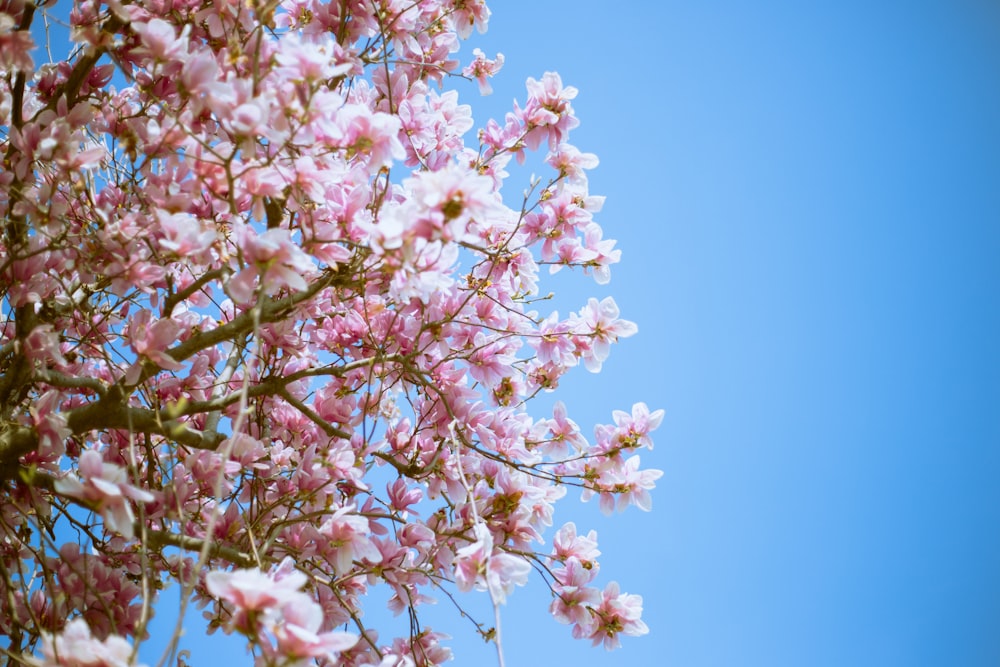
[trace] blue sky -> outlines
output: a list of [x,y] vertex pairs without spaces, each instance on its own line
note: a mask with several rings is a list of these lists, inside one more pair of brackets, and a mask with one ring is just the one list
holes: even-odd
[[[587,647],[548,617],[544,590],[518,590],[504,612],[507,665],[766,667],[996,665],[1000,663],[1000,165],[1000,6],[984,0],[800,2],[496,0],[489,33],[464,45],[507,56],[491,98],[479,98],[473,85],[462,90],[479,124],[524,96],[524,79],[552,69],[580,91],[573,143],[602,160],[591,176],[591,191],[609,197],[599,220],[625,254],[609,286],[560,279],[561,302],[577,307],[589,296],[613,295],[641,332],[618,346],[600,376],[578,371],[563,382],[560,396],[586,428],[641,399],[668,414],[643,465],[664,469],[650,515],[633,510],[610,520],[568,498],[558,518],[600,531],[602,577],[644,597],[650,634],[613,653]],[[492,653],[464,624],[442,611],[441,629],[453,635],[458,665],[492,664]]]

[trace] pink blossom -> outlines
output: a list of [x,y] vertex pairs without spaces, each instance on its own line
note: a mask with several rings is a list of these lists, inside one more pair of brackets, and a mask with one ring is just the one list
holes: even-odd
[[486,4],[486,0],[465,0],[455,3],[455,9],[452,15],[459,38],[467,39],[475,27],[479,33],[485,33],[491,13]]
[[475,532],[477,540],[461,548],[456,551],[454,563],[455,569],[455,581],[460,591],[467,592],[480,582],[486,571],[487,562],[493,548],[492,536],[478,524]]
[[566,560],[563,567],[555,571],[554,598],[550,606],[550,612],[557,621],[564,624],[575,624],[584,628],[590,627],[593,620],[591,609],[601,601],[600,591],[588,585],[596,576],[599,569],[588,561],[582,561],[574,556]]
[[227,95],[229,92],[221,81],[220,69],[215,57],[210,51],[200,51],[187,59],[184,64],[181,75],[180,80],[184,87],[193,94],[206,96],[213,94]]
[[493,537],[481,523],[474,527],[476,541],[456,551],[455,564],[455,581],[461,591],[469,591],[474,585],[478,588],[488,588],[495,601],[499,604],[503,604],[515,585],[524,586],[531,571],[531,565],[522,558],[493,548]]
[[491,557],[487,569],[486,578],[488,587],[494,598],[498,604],[504,604],[508,595],[512,592],[515,586],[525,586],[532,569],[530,564],[523,558],[506,552],[500,552]]
[[334,44],[329,35],[313,35],[305,38],[294,32],[287,32],[279,41],[279,47],[275,55],[278,66],[276,73],[292,81],[314,82],[329,79],[346,73],[353,68],[350,64],[334,64]]
[[598,372],[610,353],[610,345],[619,339],[634,335],[638,329],[634,323],[619,318],[620,311],[613,298],[609,296],[599,302],[594,298],[590,298],[587,305],[580,312],[580,320],[579,331],[589,338],[584,351],[584,361],[588,371]]
[[[382,663],[388,662],[392,667],[408,667],[412,664],[418,664],[422,667],[431,667],[443,664],[452,659],[452,653],[450,649],[441,645],[441,641],[451,638],[446,635],[425,629],[415,636],[408,639],[396,638],[392,645],[392,652],[400,657],[396,663],[390,657]],[[415,663],[410,656],[417,656],[419,661]]]
[[93,637],[89,627],[84,619],[78,618],[69,622],[60,633],[54,636],[42,633],[42,655],[41,667],[134,667],[132,660],[133,648],[126,639],[113,634],[102,641]]
[[67,362],[60,349],[60,336],[55,331],[51,324],[40,324],[33,329],[24,341],[24,353],[27,358],[44,366],[51,363],[57,366],[65,366]]
[[528,130],[524,138],[525,143],[529,149],[534,150],[544,142],[548,143],[550,150],[554,150],[567,139],[570,130],[578,126],[579,122],[574,116],[570,100],[574,99],[579,91],[573,87],[563,87],[561,79],[558,73],[546,72],[540,81],[532,78],[527,79],[528,99],[524,109],[515,108],[515,115]]
[[104,462],[101,453],[95,450],[87,450],[79,456],[78,468],[82,481],[72,472],[55,481],[55,490],[63,495],[80,499],[93,506],[101,515],[107,527],[130,540],[134,535],[133,525],[136,520],[129,501],[151,502],[156,499],[152,494],[129,483],[126,469],[115,464]]
[[248,265],[228,282],[228,291],[236,302],[244,304],[252,302],[256,279],[260,279],[261,291],[268,296],[286,288],[296,292],[307,288],[306,278],[316,273],[316,268],[311,258],[292,239],[289,230],[274,227],[259,235],[250,225],[241,225],[236,233],[239,247]]
[[[184,328],[181,323],[171,318],[163,318],[151,323],[152,313],[147,310],[141,310],[132,318],[129,328],[129,341],[131,349],[140,357],[151,361],[161,368],[174,371],[182,369],[183,365],[175,360],[168,352],[169,347],[178,337]],[[132,384],[138,381],[141,364],[141,359],[131,366],[126,376],[126,381]]]
[[[622,465],[608,470],[599,480],[600,510],[608,516],[616,510],[621,511],[631,504],[644,511],[651,511],[652,503],[649,491],[655,488],[655,481],[663,475],[662,471],[654,469],[639,470],[639,456],[631,456]],[[581,494],[582,500],[586,501],[596,492],[588,487]]]
[[378,563],[381,559],[381,554],[369,537],[370,531],[367,519],[354,513],[355,506],[347,506],[339,509],[319,527],[319,533],[329,541],[323,547],[332,553],[332,565],[337,573],[345,573],[349,571],[354,560]]
[[304,596],[302,600],[298,600],[293,604],[286,604],[282,610],[280,620],[274,622],[273,631],[277,641],[278,652],[283,656],[290,658],[325,657],[332,658],[338,653],[349,649],[357,643],[360,638],[356,635],[341,631],[319,632],[323,622],[323,613],[321,607]]
[[640,636],[648,633],[648,627],[641,619],[643,601],[641,596],[632,594],[620,594],[618,584],[612,581],[604,590],[601,601],[593,610],[593,625],[587,638],[592,640],[594,646],[602,644],[609,650],[621,647],[620,635],[633,636]]
[[211,594],[231,604],[240,612],[256,612],[279,607],[291,601],[300,599],[300,590],[307,581],[307,577],[300,572],[294,570],[277,580],[273,574],[266,574],[256,569],[239,569],[228,572],[216,570],[208,573],[205,577],[206,588]]
[[494,60],[487,59],[481,49],[475,48],[473,52],[474,58],[473,62],[463,69],[463,74],[468,77],[473,78],[478,82],[480,94],[485,95],[491,94],[493,90],[487,78],[494,76],[502,67],[504,62],[504,58],[503,54],[498,53]]
[[163,235],[158,241],[161,248],[178,256],[204,260],[206,251],[210,249],[216,238],[215,234],[206,228],[198,218],[186,213],[172,213],[158,208],[155,212],[157,223]]
[[233,134],[241,136],[256,136],[264,134],[267,129],[267,122],[269,118],[269,110],[266,101],[258,98],[238,105],[232,110],[231,115],[227,121],[227,125]]
[[614,410],[612,415],[619,432],[617,439],[621,445],[628,448],[641,447],[653,448],[653,443],[648,434],[659,427],[666,413],[662,409],[651,412],[645,402],[640,402],[633,405],[631,414],[618,410]]
[[597,156],[591,153],[582,153],[576,147],[566,143],[558,144],[556,150],[547,155],[546,162],[558,171],[560,178],[564,179],[565,183],[576,188],[586,189],[587,179],[584,170],[595,168],[599,163]]
[[158,18],[154,18],[147,22],[136,21],[131,24],[136,33],[140,37],[142,45],[140,52],[147,54],[156,60],[163,62],[182,59],[187,53],[190,28],[187,24],[179,37],[174,26],[164,20]]
[[539,421],[537,426],[540,432],[538,437],[543,439],[545,451],[554,455],[570,451],[574,452],[581,451],[587,447],[587,442],[581,433],[578,424],[568,417],[565,405],[562,401],[557,401],[553,407],[553,418]]
[[559,320],[558,311],[553,311],[539,324],[538,335],[529,339],[529,345],[535,349],[538,361],[542,364],[553,363],[560,365],[571,365],[576,363],[573,353],[573,343],[567,335],[571,328],[570,324]]
[[400,207],[391,211],[391,220],[395,220],[400,240],[418,238],[427,240],[462,241],[467,239],[470,224],[475,221],[486,222],[499,205],[490,180],[459,164],[452,163],[435,172],[420,172],[405,181],[404,185],[411,193],[410,198]]
[[30,72],[35,65],[29,52],[37,48],[29,30],[10,30],[15,25],[13,17],[5,13],[0,13],[0,72]]
[[32,423],[39,437],[38,455],[44,458],[49,458],[55,467],[58,460],[65,452],[64,441],[72,434],[72,430],[68,426],[65,416],[57,411],[64,398],[62,394],[56,390],[50,389],[37,399],[30,408],[30,412]]
[[411,505],[420,501],[423,497],[423,491],[418,487],[409,487],[404,478],[399,478],[392,483],[387,485],[387,494],[390,499],[390,505],[393,510],[404,513],[414,511],[410,509]]
[[578,535],[575,523],[569,522],[562,527],[556,534],[553,540],[552,558],[557,561],[565,561],[571,558],[575,558],[582,563],[594,563],[601,552],[597,548],[597,532],[591,529],[586,536]]
[[360,155],[366,158],[368,172],[374,174],[384,167],[390,166],[392,162],[405,157],[403,146],[398,137],[401,127],[401,121],[395,116],[379,112],[374,113],[366,107],[356,104],[342,105],[335,118],[335,123],[338,135],[336,139],[338,145],[347,150],[350,156]]
[[614,248],[615,240],[602,240],[602,231],[599,225],[592,223],[584,226],[584,246],[593,253],[593,257],[587,261],[585,271],[593,270],[595,281],[599,284],[607,284],[610,280],[610,265],[620,262],[621,251]]

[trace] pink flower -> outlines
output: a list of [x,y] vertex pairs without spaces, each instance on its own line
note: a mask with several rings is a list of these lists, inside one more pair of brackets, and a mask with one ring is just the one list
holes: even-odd
[[488,565],[486,578],[488,587],[497,603],[504,604],[507,596],[511,593],[515,586],[525,586],[532,569],[530,564],[523,558],[504,552],[500,552],[491,557]]
[[302,599],[293,604],[287,604],[283,607],[280,619],[274,623],[272,630],[277,640],[278,651],[282,656],[294,659],[312,657],[324,657],[333,658],[335,654],[350,649],[358,642],[359,636],[347,632],[337,631],[319,633],[323,620],[323,612],[320,606],[303,594]]
[[584,364],[592,372],[598,372],[610,353],[610,345],[619,339],[633,335],[639,330],[634,323],[619,318],[620,311],[613,298],[609,296],[599,302],[594,298],[590,298],[587,305],[580,312],[580,332],[589,337],[589,345],[584,351]]
[[563,87],[561,79],[557,73],[546,72],[540,81],[531,78],[527,79],[528,99],[523,110],[515,106],[514,114],[528,130],[523,140],[529,149],[534,150],[544,142],[548,143],[550,150],[554,150],[567,139],[570,130],[579,125],[579,121],[575,118],[570,101],[575,98],[578,92],[574,87]]
[[187,91],[193,95],[207,96],[212,95],[227,96],[230,92],[222,80],[218,63],[215,57],[211,51],[201,51],[187,59],[183,67],[180,78],[180,82]]
[[493,76],[502,68],[504,62],[504,58],[503,54],[498,53],[494,60],[487,59],[481,49],[475,48],[473,52],[474,58],[473,62],[463,69],[463,74],[468,77],[473,78],[478,82],[480,93],[487,96],[493,92],[492,88],[487,79]]
[[173,25],[159,18],[155,18],[147,22],[133,22],[131,26],[139,36],[142,45],[136,52],[147,54],[154,59],[162,62],[181,59],[187,55],[190,29],[190,24],[185,25],[179,38]]
[[269,109],[266,101],[259,98],[254,99],[240,104],[233,109],[230,117],[227,121],[227,126],[236,136],[257,136],[265,133],[267,129],[267,124],[269,117]]
[[616,241],[611,239],[606,240],[602,239],[603,232],[600,226],[595,223],[589,223],[584,228],[584,247],[593,252],[593,257],[586,262],[585,273],[593,269],[596,284],[607,284],[610,280],[610,265],[620,262],[621,251],[614,248]]
[[[652,501],[649,491],[655,488],[655,481],[663,475],[662,471],[654,469],[639,470],[639,456],[632,456],[619,466],[610,468],[601,477],[598,482],[600,499],[599,506],[602,512],[607,515],[612,514],[616,508],[620,512],[631,504],[644,511],[651,511]],[[595,489],[587,488],[581,494],[581,499],[586,501],[595,494]]]
[[381,562],[381,553],[368,536],[370,532],[369,524],[366,518],[354,513],[357,509],[352,504],[338,510],[320,526],[319,533],[329,540],[325,547],[333,552],[333,565],[337,574],[348,573],[354,560],[375,563]]
[[645,447],[652,449],[654,444],[648,434],[659,427],[666,413],[662,409],[651,412],[645,402],[640,402],[633,405],[631,414],[615,409],[612,414],[618,429],[617,441],[625,448]]
[[275,58],[277,65],[276,73],[282,77],[292,81],[303,82],[314,82],[327,80],[345,74],[354,66],[350,64],[335,65],[334,60],[335,49],[333,41],[329,35],[312,35],[305,39],[295,32],[287,32],[282,35]]
[[[335,631],[320,633],[324,620],[323,609],[307,594],[301,590],[308,580],[304,574],[295,569],[292,559],[288,558],[266,574],[257,569],[246,569],[229,572],[211,571],[205,578],[206,587],[210,593],[236,607],[232,625],[246,633],[258,632],[257,622],[272,633],[277,642],[276,652],[285,658],[333,657],[338,653],[349,649],[357,643],[358,637],[350,633]],[[273,651],[274,647],[266,646],[264,650]]]
[[92,637],[88,624],[80,617],[69,622],[60,634],[53,636],[42,633],[42,648],[43,658],[40,667],[134,667],[131,661],[133,649],[127,640],[114,634],[102,641]]
[[620,491],[617,502],[619,511],[627,504],[632,504],[644,511],[650,511],[652,507],[652,502],[649,490],[655,489],[655,481],[663,475],[663,471],[654,469],[639,470],[639,456],[634,456],[627,459],[621,473],[621,479],[616,484],[616,491]]
[[587,441],[582,435],[578,426],[573,420],[568,418],[566,407],[562,401],[557,401],[553,408],[553,419],[539,421],[538,427],[545,430],[539,437],[545,438],[544,451],[552,455],[564,454],[568,449],[574,452],[582,451],[587,445]]
[[455,581],[460,591],[467,592],[480,582],[482,576],[485,572],[487,561],[492,551],[492,536],[482,526],[478,525],[475,528],[476,541],[457,550],[454,558],[455,576]]
[[301,589],[308,580],[305,574],[293,570],[281,578],[276,580],[273,574],[266,574],[256,568],[252,569],[241,569],[228,572],[216,570],[208,573],[205,578],[206,587],[211,594],[233,605],[241,612],[256,612],[278,607],[290,601],[299,599]]
[[553,540],[553,550],[551,558],[557,561],[565,561],[571,558],[575,558],[582,563],[595,563],[601,552],[597,548],[597,532],[591,529],[586,536],[578,536],[575,523],[569,522],[562,527],[556,534]]
[[[404,181],[404,185],[411,193],[407,202],[393,211],[393,216],[399,221],[398,226],[404,239],[420,238],[425,240],[462,241],[468,240],[469,225],[474,221],[485,223],[500,205],[493,188],[492,180],[460,164],[450,163],[443,168],[432,172],[419,172]],[[387,243],[384,247],[394,247]]]
[[643,601],[641,596],[632,594],[620,594],[618,584],[612,581],[604,590],[600,604],[593,609],[593,625],[587,638],[592,640],[594,647],[602,643],[609,650],[621,647],[619,635],[640,636],[648,633],[648,627],[641,619]]
[[55,491],[66,496],[78,498],[93,506],[101,515],[107,528],[116,532],[130,540],[134,535],[133,526],[135,519],[128,499],[144,502],[151,502],[156,499],[152,494],[129,484],[126,470],[120,466],[104,462],[101,453],[95,450],[87,450],[80,455],[78,469],[83,481],[70,472],[64,477],[55,481]]
[[550,612],[557,621],[564,624],[574,624],[589,629],[593,619],[590,609],[601,601],[601,596],[598,590],[587,585],[595,578],[598,568],[573,557],[566,561],[564,567],[555,571],[554,598],[550,606]]
[[488,588],[492,596],[498,604],[503,604],[515,585],[522,586],[526,584],[531,570],[530,564],[524,559],[502,551],[494,551],[492,536],[484,525],[478,523],[474,528],[476,541],[458,550],[455,559],[455,581],[461,591],[468,591],[474,586],[481,589]]
[[292,241],[291,234],[287,229],[272,228],[259,235],[250,225],[238,226],[236,235],[243,257],[248,265],[228,282],[229,295],[238,303],[247,304],[253,300],[256,278],[260,278],[262,293],[272,295],[285,288],[295,291],[301,291],[307,288],[306,279],[316,273],[316,267],[311,257]]
[[148,359],[164,370],[180,371],[184,366],[169,354],[168,349],[185,328],[181,323],[171,318],[159,319],[151,323],[152,315],[150,311],[144,309],[135,314],[129,325],[128,334],[130,346],[139,358],[126,372],[126,383],[133,384],[137,382],[142,369],[142,358]]
[[[387,656],[380,667],[387,664],[393,667],[410,667],[415,664],[425,667],[432,667],[443,664],[452,659],[452,653],[450,649],[441,645],[440,641],[451,637],[425,629],[415,636],[405,639],[397,637],[392,643],[392,652],[401,658]],[[417,656],[418,662],[414,661],[410,656]]]
[[576,147],[566,143],[562,143],[546,157],[546,162],[557,170],[566,184],[585,190],[587,185],[587,177],[583,170],[595,168],[600,162],[594,153],[581,153]]
[[170,252],[179,257],[196,259],[205,259],[205,254],[211,247],[216,238],[214,233],[206,228],[200,219],[186,213],[173,213],[160,209],[156,209],[155,214],[158,227],[162,234],[159,240],[159,246],[164,250]]
[[387,485],[387,490],[390,501],[390,507],[393,511],[400,512],[405,518],[410,511],[416,516],[418,514],[410,509],[410,505],[419,502],[423,497],[423,490],[419,487],[411,487],[407,484],[406,479],[402,477]]
[[542,322],[539,326],[538,335],[530,338],[529,343],[536,351],[537,359],[540,364],[553,363],[559,365],[574,365],[576,361],[573,355],[574,347],[569,335],[570,327],[569,323],[559,321],[558,312],[553,311]]
[[516,356],[516,345],[511,344],[510,339],[489,341],[484,333],[477,333],[473,341],[474,349],[468,358],[469,371],[472,378],[489,388],[495,388],[504,377],[510,376]]
[[452,15],[455,25],[455,29],[461,39],[469,38],[474,27],[481,34],[486,32],[491,13],[486,4],[486,0],[464,0],[460,2],[454,2],[455,9]]
[[364,105],[354,104],[346,104],[339,108],[335,116],[335,134],[340,134],[336,141],[339,146],[347,150],[348,156],[365,155],[368,172],[374,174],[384,167],[389,167],[394,160],[404,159],[406,153],[399,139],[401,120],[396,116],[380,112],[373,112]]
[[33,329],[24,341],[24,353],[27,358],[44,366],[51,363],[57,366],[65,366],[67,362],[60,350],[60,335],[56,333],[51,324],[40,324]]
[[30,32],[26,30],[12,30],[16,24],[14,18],[11,14],[4,12],[0,14],[0,72],[29,72],[33,70],[34,63],[30,53],[36,46]]
[[57,411],[64,398],[57,390],[50,389],[37,399],[29,409],[32,422],[39,437],[38,455],[44,458],[49,458],[56,466],[59,458],[65,453],[64,441],[72,434],[72,430],[68,426],[65,416]]

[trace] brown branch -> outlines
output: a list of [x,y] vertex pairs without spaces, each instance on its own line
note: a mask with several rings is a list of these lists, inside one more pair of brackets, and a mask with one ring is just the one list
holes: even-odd
[[[206,348],[224,342],[233,340],[243,334],[253,331],[255,323],[255,309],[251,308],[218,327],[197,333],[169,350],[165,352],[176,361],[181,362]],[[349,267],[346,266],[337,271],[328,271],[303,291],[279,298],[266,299],[261,305],[259,323],[272,323],[283,318],[296,306],[308,300],[324,289],[335,284],[347,284],[349,280]],[[155,363],[147,360],[144,364],[137,385],[141,384],[161,370]],[[123,386],[121,380],[118,385]]]
[[[168,531],[146,531],[146,547],[157,549],[166,546],[171,546],[199,553],[205,546],[205,540],[200,538],[172,533]],[[208,552],[210,556],[224,559],[235,565],[245,568],[250,568],[256,566],[256,560],[249,555],[235,549],[210,542]],[[137,529],[136,534],[140,534]]]
[[78,377],[68,376],[53,370],[43,369],[36,369],[33,374],[33,380],[56,387],[71,389],[89,389],[103,397],[107,391],[107,387],[101,382],[95,378],[89,377]]
[[158,412],[144,408],[124,406],[102,400],[73,409],[67,413],[67,425],[76,434],[81,434],[92,430],[123,429],[139,433],[159,435],[183,445],[198,449],[214,450],[225,439],[225,435],[215,432],[203,432],[194,430],[183,424],[178,423],[164,422]]
[[0,431],[0,479],[6,480],[15,477],[19,466],[18,461],[20,457],[33,451],[37,448],[39,439],[36,431],[32,428],[14,425],[10,425]]
[[[85,81],[100,58],[108,51],[106,46],[101,45],[92,48],[78,60],[67,80],[55,90],[45,109],[54,110],[61,98],[65,95],[67,106],[71,108],[75,105],[77,96]],[[113,34],[125,25],[125,21],[112,14],[99,29],[102,34]]]
[[283,399],[316,424],[329,437],[337,437],[346,440],[350,440],[351,434],[330,424],[311,409],[291,394],[283,384],[277,390],[277,394]]
[[170,317],[174,309],[179,303],[193,295],[211,281],[221,277],[226,272],[222,269],[215,269],[208,272],[201,276],[186,288],[176,293],[171,294],[164,299],[163,312],[163,317]]
[[[16,76],[14,86],[12,92],[12,124],[16,129],[20,130],[23,124],[23,96],[26,80],[26,76],[24,70],[19,70]],[[34,3],[27,3],[24,7],[20,23],[17,30],[22,31],[29,30],[32,22],[35,9]]]
[[[226,437],[222,433],[197,431],[183,424],[163,420],[158,412],[143,408],[126,406],[103,399],[79,407],[64,413],[67,425],[74,435],[78,435],[95,430],[121,429],[138,433],[158,435],[169,440],[194,449],[215,450]],[[8,424],[0,428],[0,480],[12,479],[20,466],[18,462],[19,458],[34,451],[39,447],[39,434],[34,428],[13,424]]]

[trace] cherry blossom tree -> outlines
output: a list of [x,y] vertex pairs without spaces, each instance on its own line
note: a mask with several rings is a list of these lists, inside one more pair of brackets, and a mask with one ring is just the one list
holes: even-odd
[[[604,284],[620,254],[593,219],[604,198],[589,195],[586,172],[598,159],[570,145],[575,90],[550,71],[528,81],[525,95],[502,120],[490,119],[477,130],[454,84],[475,79],[484,95],[504,60],[476,50],[461,60],[460,41],[486,29],[490,13],[482,0],[76,0],[70,7],[43,0],[0,0],[0,244],[0,626],[7,665],[119,666],[136,663],[160,589],[179,586],[183,608],[160,664],[174,660],[185,611],[205,614],[209,631],[243,635],[257,665],[438,665],[452,656],[441,632],[421,622],[421,606],[435,598],[461,606],[466,591],[484,591],[497,614],[474,622],[503,662],[499,608],[530,577],[552,593],[551,614],[578,638],[613,649],[623,635],[644,635],[640,597],[599,582],[597,536],[570,523],[549,533],[556,502],[572,488],[609,513],[633,504],[646,511],[658,471],[640,469],[638,454],[664,416],[640,403],[585,436],[560,402],[549,415],[529,413],[529,404],[576,366],[599,372],[613,342],[637,332],[610,298],[592,299],[567,316],[545,310],[543,275],[567,268]],[[365,622],[367,592],[387,590],[391,612],[409,617],[408,635],[393,638]],[[64,57],[43,57],[40,26],[68,19],[72,45]],[[546,171],[541,177],[501,192],[509,162],[534,156]]]

